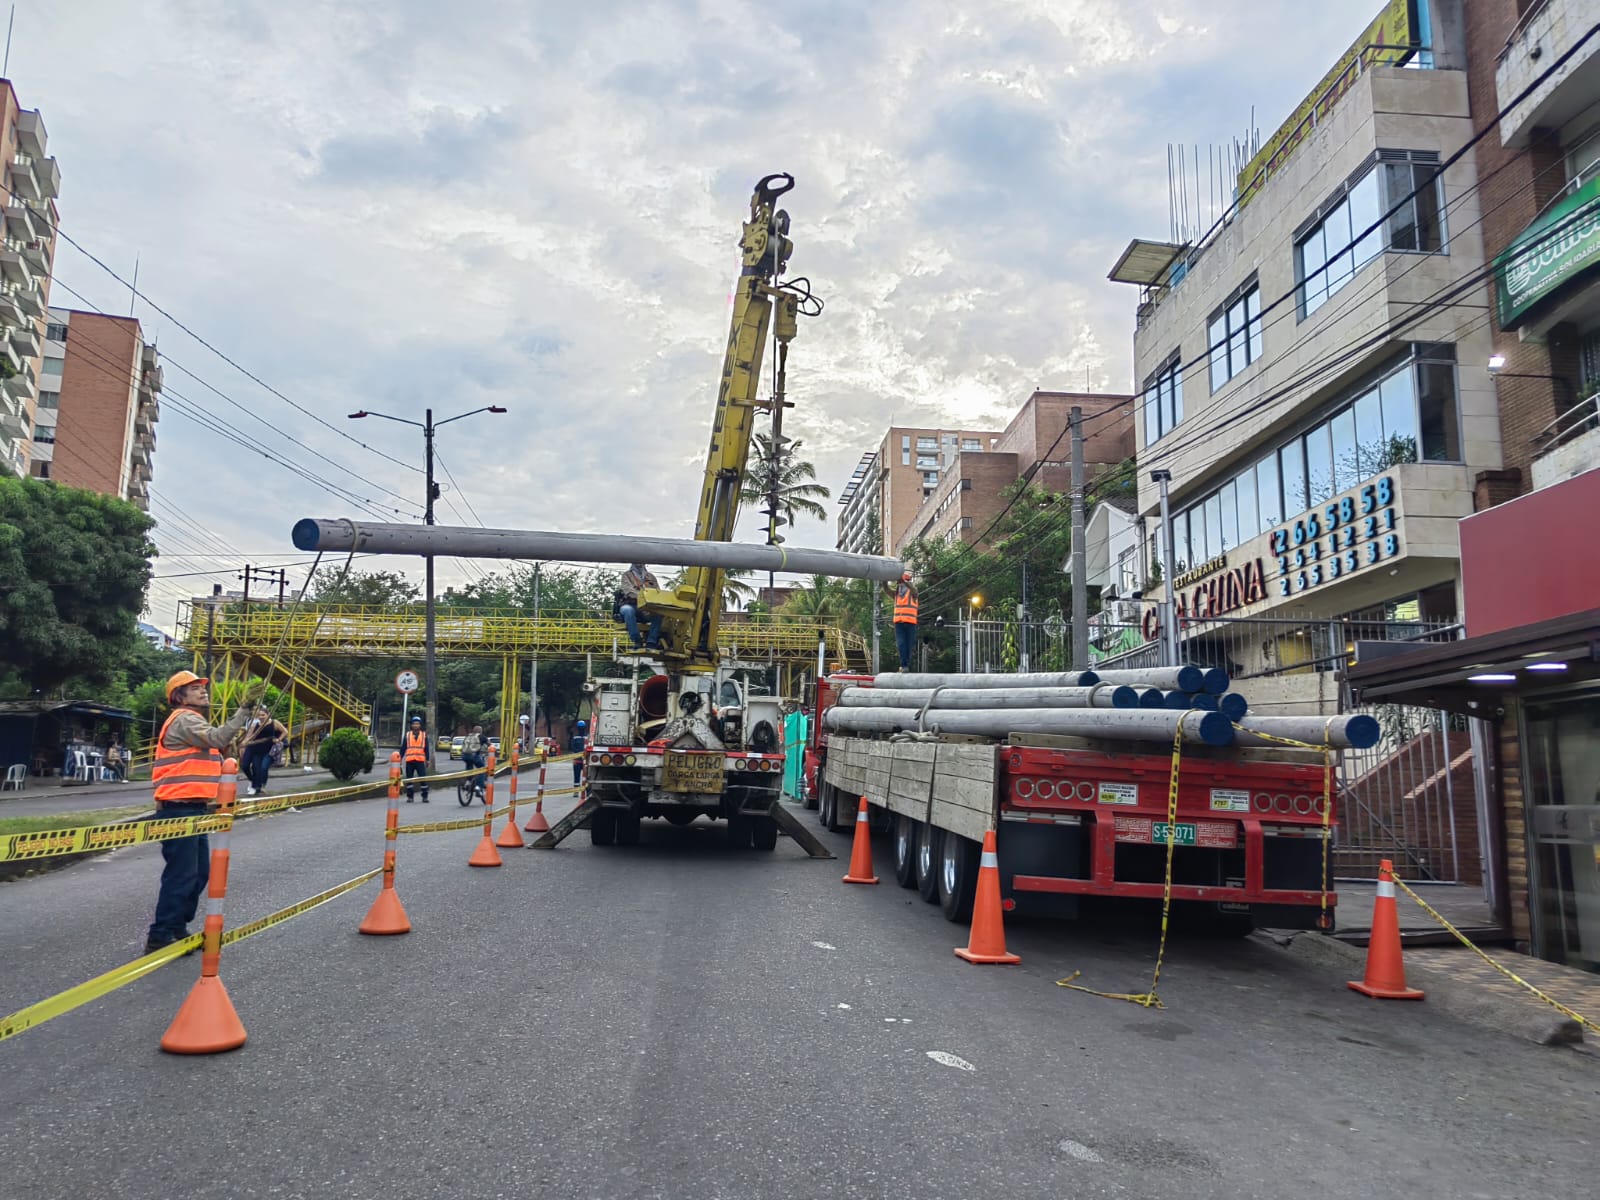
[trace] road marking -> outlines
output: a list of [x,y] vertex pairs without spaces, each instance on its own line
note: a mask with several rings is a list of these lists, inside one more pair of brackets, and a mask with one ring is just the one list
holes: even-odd
[[824,950],[836,950],[837,947],[824,941],[814,941],[810,944],[816,948]]
[[1058,1145],[1057,1150],[1081,1161],[1092,1163],[1103,1163],[1104,1159],[1097,1152],[1078,1142],[1070,1140],[1063,1140]]
[[844,1003],[840,1003],[836,1005],[837,1009],[842,1010],[849,1010],[851,1007],[851,1005]]
[[925,1052],[929,1058],[942,1065],[958,1068],[970,1072],[975,1072],[976,1068],[971,1064],[957,1056],[944,1051],[933,1050]]

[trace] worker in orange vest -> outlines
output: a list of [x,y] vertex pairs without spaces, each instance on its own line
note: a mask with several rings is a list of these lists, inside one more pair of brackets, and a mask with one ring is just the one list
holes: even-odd
[[422,803],[429,803],[429,785],[425,778],[432,774],[431,767],[433,757],[429,743],[429,735],[423,727],[421,716],[412,716],[408,732],[404,735],[402,749],[404,772],[407,781],[406,788],[407,802],[413,802],[415,786],[412,780],[421,776]]
[[910,669],[916,640],[919,614],[919,599],[912,582],[911,571],[905,571],[896,590],[893,615],[893,626],[900,665],[899,672],[905,672]]
[[[247,699],[228,723],[214,727],[207,721],[210,708],[209,680],[188,671],[179,671],[168,679],[165,693],[173,710],[157,735],[152,774],[157,819],[199,816],[216,808],[222,779],[223,751],[248,721],[255,705]],[[203,834],[161,841],[164,863],[155,915],[147,935],[145,954],[188,936],[188,923],[193,920],[209,877],[209,839]]]

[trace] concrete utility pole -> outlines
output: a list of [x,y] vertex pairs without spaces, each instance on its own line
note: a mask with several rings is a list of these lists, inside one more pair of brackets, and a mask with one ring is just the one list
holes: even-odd
[[540,601],[540,590],[542,562],[535,562],[534,567],[534,587],[533,606],[534,628],[534,643],[531,655],[530,714],[530,737],[537,737],[538,697],[538,675],[539,657],[538,652]]
[[[435,625],[435,556],[430,543],[423,551],[425,563],[425,677],[427,734],[431,745],[435,744],[438,735],[437,712]],[[349,414],[349,419],[377,417],[423,429],[425,450],[425,501],[424,524],[430,526],[435,525],[434,504],[441,493],[434,479],[434,456],[433,447],[435,430],[443,425],[483,412],[503,414],[506,408],[491,405],[468,411],[438,422],[434,422],[431,408],[425,409],[425,420],[421,422],[365,410]]]
[[1161,605],[1161,639],[1163,646],[1163,666],[1179,666],[1179,644],[1176,614],[1175,560],[1169,502],[1170,470],[1152,470],[1151,479],[1160,486],[1160,506],[1164,580],[1168,597]]
[[1073,406],[1070,411],[1071,459],[1072,611],[1073,667],[1080,670],[1088,669],[1088,601],[1085,535],[1085,475],[1083,433],[1083,417],[1081,407]]

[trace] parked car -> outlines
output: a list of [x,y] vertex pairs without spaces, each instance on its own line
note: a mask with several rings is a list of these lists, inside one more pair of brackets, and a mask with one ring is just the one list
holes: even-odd
[[444,751],[448,749],[451,743],[451,736],[447,734],[440,734],[437,739],[436,744],[436,751]]
[[501,740],[499,736],[491,736],[486,739],[488,746],[492,747],[498,754],[501,744]]
[[456,736],[450,739],[449,746],[449,757],[453,760],[458,760],[462,758],[465,740],[465,736]]

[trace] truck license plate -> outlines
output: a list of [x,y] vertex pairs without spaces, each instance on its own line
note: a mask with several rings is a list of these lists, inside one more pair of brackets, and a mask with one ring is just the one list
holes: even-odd
[[720,794],[723,790],[724,765],[723,756],[720,752],[669,751],[666,755],[662,780],[662,789],[671,792]]
[[[1175,826],[1174,844],[1182,846],[1196,846],[1196,826],[1191,823],[1180,823]],[[1152,844],[1163,845],[1167,844],[1169,825],[1165,822],[1152,822]]]

